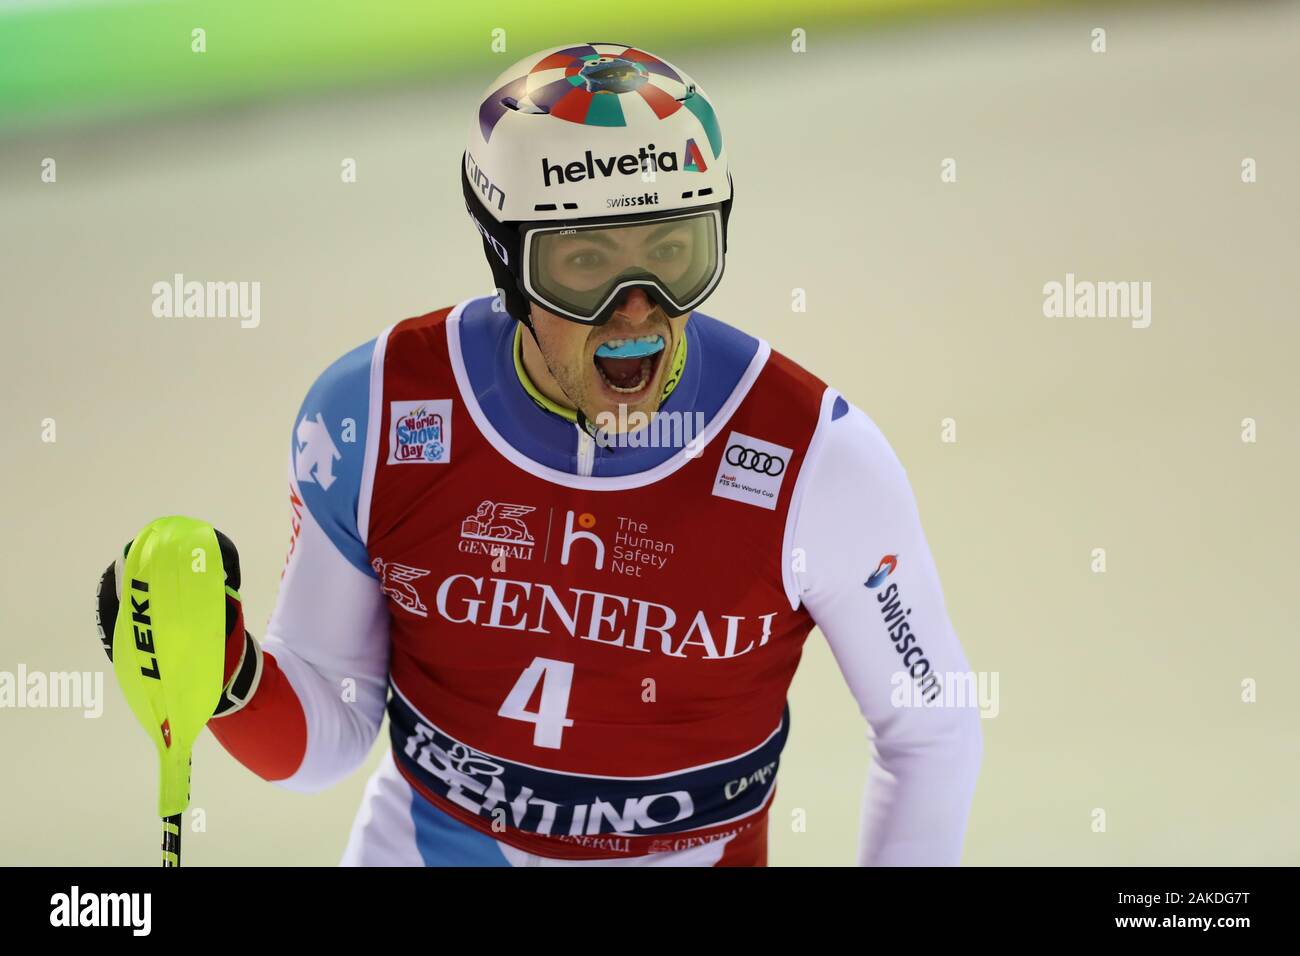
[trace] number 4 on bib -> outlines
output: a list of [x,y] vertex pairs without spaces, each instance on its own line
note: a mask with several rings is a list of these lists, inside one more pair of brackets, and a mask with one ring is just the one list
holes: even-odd
[[[561,748],[561,736],[564,728],[573,726],[573,720],[566,716],[574,668],[572,663],[537,657],[522,673],[498,711],[499,716],[529,722],[535,725],[533,744],[538,747],[556,749]],[[526,709],[540,682],[542,684],[538,711],[534,712]]]

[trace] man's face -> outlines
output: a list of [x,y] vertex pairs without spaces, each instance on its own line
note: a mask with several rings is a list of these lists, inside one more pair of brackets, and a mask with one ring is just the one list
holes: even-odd
[[[625,406],[624,417],[640,412],[649,415],[657,409],[676,347],[683,333],[690,314],[670,317],[639,288],[625,292],[610,320],[603,326],[588,326],[575,323],[533,304],[531,317],[542,356],[557,383],[572,405],[593,422],[601,422],[602,412],[618,418],[620,405]],[[628,350],[647,354],[625,357],[609,354]]]

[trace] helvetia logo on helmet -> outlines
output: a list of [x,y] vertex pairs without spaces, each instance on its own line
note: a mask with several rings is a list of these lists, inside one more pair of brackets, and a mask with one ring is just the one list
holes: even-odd
[[684,160],[683,171],[690,172],[706,172],[708,168],[702,152],[693,139],[688,139],[684,151]]
[[607,178],[616,175],[639,175],[644,171],[649,173],[682,171],[687,172],[703,172],[707,170],[702,153],[692,139],[688,140],[684,151],[685,163],[680,162],[676,151],[657,152],[654,143],[641,147],[636,154],[629,153],[618,156],[597,157],[588,149],[582,159],[562,164],[544,156],[541,160],[544,187],[560,184],[574,183],[601,177]]

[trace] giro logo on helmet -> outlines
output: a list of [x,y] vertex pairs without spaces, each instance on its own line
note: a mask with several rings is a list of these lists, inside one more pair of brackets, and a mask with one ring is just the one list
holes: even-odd
[[785,469],[786,464],[785,460],[776,455],[766,453],[734,443],[727,450],[725,458],[728,464],[741,468],[761,473],[773,477],[780,475]]
[[466,170],[469,180],[482,195],[484,204],[490,206],[495,199],[497,209],[501,211],[504,207],[506,197],[504,191],[499,186],[494,184],[482,170],[470,152],[466,151]]

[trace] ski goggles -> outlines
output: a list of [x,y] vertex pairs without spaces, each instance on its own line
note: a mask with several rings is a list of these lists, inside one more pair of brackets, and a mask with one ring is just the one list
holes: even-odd
[[710,294],[720,281],[724,263],[723,216],[718,206],[640,220],[565,224],[528,228],[523,237],[522,276],[524,291],[547,309],[574,322],[599,326],[610,319],[625,289],[641,288],[669,315],[687,314]]

